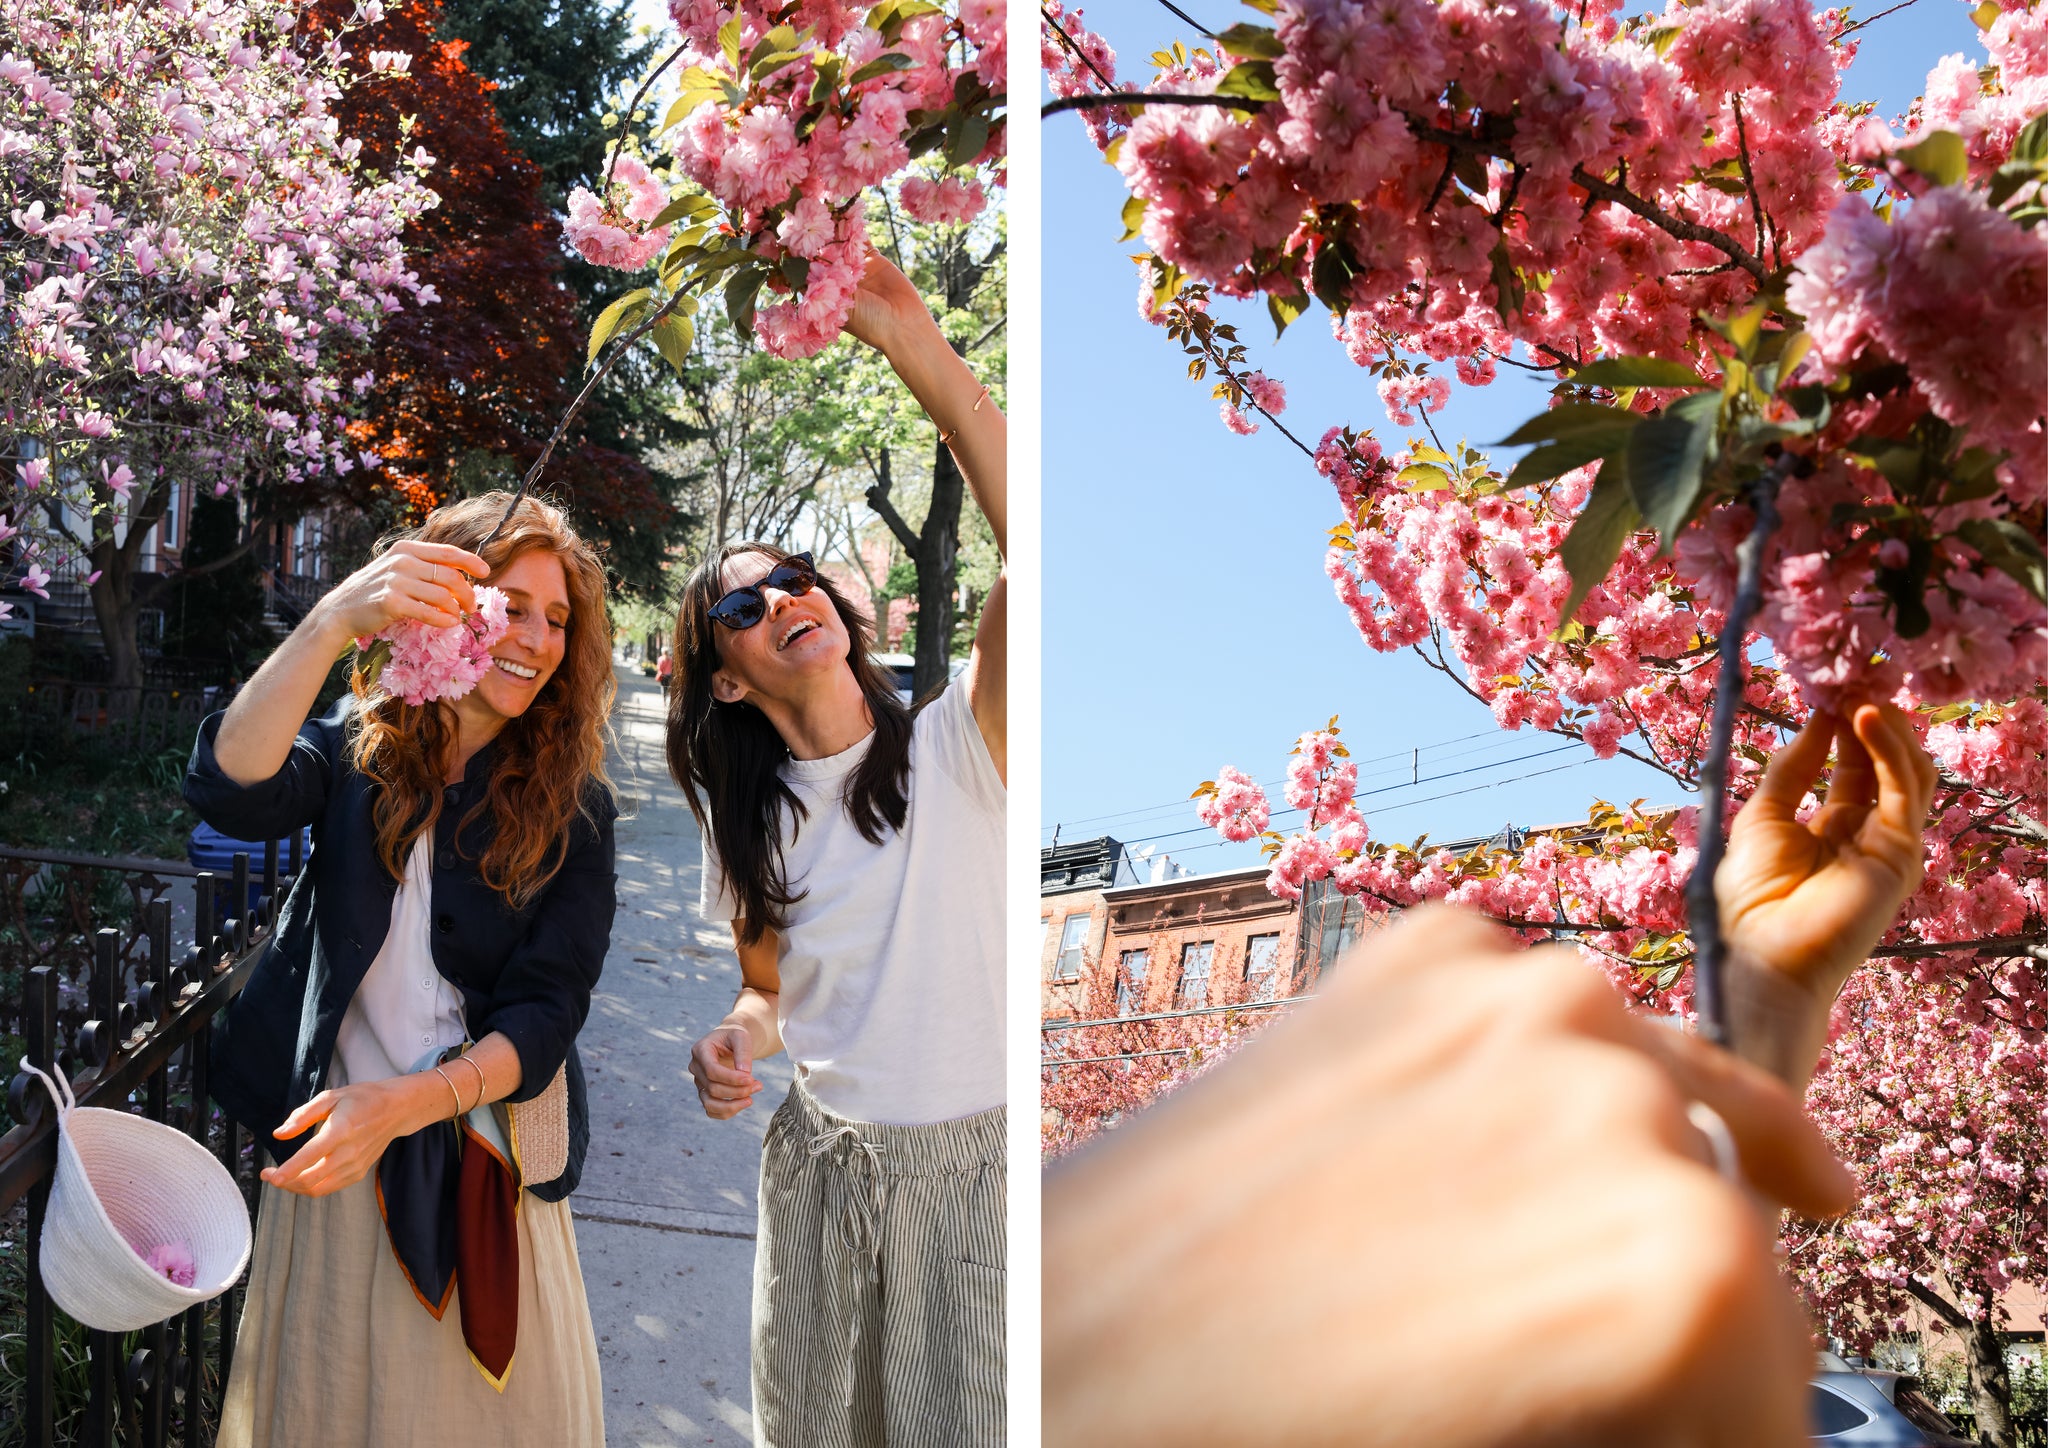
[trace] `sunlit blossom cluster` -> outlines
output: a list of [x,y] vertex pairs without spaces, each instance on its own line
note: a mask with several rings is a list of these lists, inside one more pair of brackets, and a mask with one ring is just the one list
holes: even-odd
[[457,623],[443,627],[405,618],[369,637],[355,639],[357,649],[367,652],[381,642],[385,647],[375,683],[380,690],[413,706],[435,701],[454,701],[466,696],[493,666],[490,650],[504,635],[508,626],[508,597],[496,587],[479,586],[474,590],[476,606]]
[[[2013,697],[2048,672],[2048,607],[1965,533],[1972,525],[2038,531],[2048,472],[2042,398],[2048,397],[2048,226],[2022,227],[1981,189],[2029,118],[2048,110],[2048,6],[2016,4],[1985,20],[1989,67],[1941,60],[1904,136],[1836,99],[1845,12],[1814,13],[1802,0],[1715,0],[1620,24],[1610,6],[1563,10],[1537,0],[1507,4],[1286,0],[1277,8],[1269,97],[1257,110],[1161,105],[1088,111],[1142,214],[1141,231],[1156,255],[1220,295],[1334,308],[1329,323],[1352,361],[1375,370],[1380,401],[1395,424],[1411,428],[1447,403],[1451,383],[1403,360],[1450,362],[1465,385],[1485,385],[1506,359],[1564,374],[1603,355],[1680,359],[1715,381],[1725,359],[1698,319],[1731,317],[1750,304],[1769,268],[1789,267],[1788,316],[1815,339],[1804,381],[1899,362],[1911,373],[1910,403],[1847,396],[1811,443],[1818,475],[1784,488],[1758,629],[1806,703],[1825,706],[1862,694],[1933,703]],[[1571,587],[1558,548],[1590,489],[1591,471],[1516,502],[1434,493],[1412,502],[1391,495],[1330,571],[1340,597],[1374,647],[1438,637],[1505,724],[1545,726],[1583,706],[1578,732],[1605,755],[1638,728],[1649,699],[1618,697],[1601,640],[1566,644],[1593,672],[1564,668],[1545,640]],[[1753,519],[1739,503],[1711,507],[1679,540],[1675,572],[1646,537],[1634,540],[1582,619],[1609,637],[1662,634],[1682,653],[1695,630],[1712,640],[1734,592],[1735,548]],[[1907,500],[1851,445],[1868,436],[1901,437],[1927,409],[1997,459],[1994,488],[1950,505]],[[1072,11],[1052,10],[1043,31],[1048,82],[1057,95],[1111,89],[1115,57]],[[1206,95],[1244,68],[1232,55],[1178,51],[1144,88]],[[1895,159],[1945,125],[1967,138],[1970,177],[1936,186]],[[1926,625],[1903,629],[1883,576],[1906,565],[1919,538],[1931,543]],[[1221,420],[1239,434],[1256,425],[1226,398]],[[1146,262],[1140,311],[1161,324]],[[1870,521],[1902,501],[1919,520]]]
[[[13,540],[22,583],[35,593],[122,517],[155,519],[174,480],[222,494],[255,477],[287,484],[334,477],[379,461],[351,450],[341,423],[347,404],[370,384],[360,372],[360,349],[391,311],[437,300],[406,266],[400,233],[436,199],[420,177],[433,159],[418,147],[386,178],[360,167],[357,142],[340,135],[330,107],[348,80],[346,37],[303,33],[297,7],[268,0],[197,0],[89,5],[72,0],[3,0],[0,12],[0,386],[7,433],[19,441],[0,481],[0,535]],[[42,523],[55,505],[91,524],[59,531]],[[402,73],[400,57],[372,57],[371,73]],[[380,7],[366,0],[355,23],[373,23]]]
[[[1005,65],[1004,6],[991,0],[970,0],[913,14],[890,41],[866,21],[873,7],[814,0],[789,21],[756,0],[725,6],[706,0],[673,0],[671,14],[682,35],[684,73],[725,79],[744,97],[740,104],[710,94],[658,138],[675,173],[664,181],[631,151],[617,157],[606,197],[580,187],[571,194],[567,238],[590,262],[627,271],[645,267],[668,247],[674,228],[656,224],[681,181],[710,194],[722,208],[720,228],[770,269],[752,327],[767,351],[786,358],[813,355],[836,338],[850,312],[868,258],[866,193],[910,169],[912,133],[954,104],[957,87],[970,78],[1001,89]],[[915,219],[938,224],[963,224],[982,212],[989,185],[1001,182],[1006,133],[999,120],[947,157],[970,174],[908,175],[901,186],[901,205]],[[738,67],[727,51],[737,22],[737,55],[750,58],[780,23],[791,26],[798,38],[773,68]]]

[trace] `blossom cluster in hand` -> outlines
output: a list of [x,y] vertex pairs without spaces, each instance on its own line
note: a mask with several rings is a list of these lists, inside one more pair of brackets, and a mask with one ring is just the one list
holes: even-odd
[[0,505],[42,565],[69,564],[109,535],[116,519],[160,513],[175,483],[220,495],[259,475],[289,484],[344,474],[379,461],[353,449],[341,423],[362,346],[392,311],[437,300],[407,266],[400,235],[436,199],[420,177],[432,159],[418,148],[382,178],[361,165],[358,144],[335,129],[331,103],[354,78],[342,38],[302,30],[297,6],[273,0],[114,0],[0,0],[0,394],[7,398],[9,436],[36,439],[40,455],[0,471]]
[[[657,224],[668,210],[671,192],[638,155],[620,153],[603,196],[582,187],[571,193],[568,239],[592,263],[630,271],[649,265],[671,244],[745,250],[745,258],[724,280],[744,290],[738,308],[769,352],[786,358],[813,355],[836,338],[850,313],[868,258],[864,194],[901,176],[901,206],[914,219],[937,224],[963,224],[984,209],[988,184],[1000,184],[1006,137],[1002,118],[987,114],[1005,83],[1004,6],[995,0],[864,5],[814,0],[793,15],[755,0],[724,7],[705,0],[672,0],[671,13],[682,35],[683,93],[673,127],[655,139],[669,150],[675,172],[718,202],[719,219]],[[945,162],[969,175],[906,175],[919,142],[941,141]],[[670,275],[664,281],[686,280],[687,264]]]
[[381,663],[376,665],[375,683],[382,691],[414,707],[434,701],[453,702],[467,695],[493,666],[490,650],[504,635],[508,627],[507,596],[496,587],[480,586],[474,589],[476,608],[452,626],[436,626],[412,619],[401,620],[371,636],[355,640],[358,650],[382,654]]

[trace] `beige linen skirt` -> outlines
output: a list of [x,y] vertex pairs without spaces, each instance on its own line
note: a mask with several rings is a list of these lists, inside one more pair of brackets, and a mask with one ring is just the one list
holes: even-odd
[[387,1240],[372,1176],[334,1195],[312,1199],[264,1185],[245,1302],[217,1443],[220,1448],[448,1448],[487,1443],[496,1448],[603,1448],[604,1432],[599,1363],[567,1201],[549,1203],[522,1192],[518,1217],[520,1251],[519,1320],[514,1362],[504,1392],[494,1391],[468,1356],[454,1299],[438,1323],[415,1296]]

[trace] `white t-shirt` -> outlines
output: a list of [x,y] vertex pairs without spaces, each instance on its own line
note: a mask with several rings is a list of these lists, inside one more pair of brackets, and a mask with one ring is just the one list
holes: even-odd
[[[876,845],[863,838],[847,814],[840,794],[873,737],[827,759],[785,762],[780,773],[809,811],[783,850],[788,882],[804,896],[788,909],[779,952],[779,1024],[784,1046],[820,1102],[837,1115],[885,1125],[927,1124],[971,1115],[1004,1103],[1005,1085],[1003,1025],[1005,788],[976,723],[967,688],[953,685],[923,709],[913,723],[905,826]],[[708,921],[732,921],[739,909],[707,838],[700,915]]]
[[[461,997],[456,988],[438,973],[431,952],[430,930],[433,831],[422,831],[408,855],[406,874],[394,898],[390,923],[381,947],[357,989],[339,1027],[327,1081],[329,1087],[388,1079],[428,1068],[446,1048],[462,1044],[466,1036]],[[459,1084],[468,1070],[454,1073]]]

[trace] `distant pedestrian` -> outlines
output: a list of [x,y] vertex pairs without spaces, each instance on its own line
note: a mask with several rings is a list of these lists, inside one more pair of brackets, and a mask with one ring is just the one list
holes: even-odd
[[656,679],[666,699],[670,688],[673,672],[673,660],[670,650],[664,645],[657,661],[655,672]]

